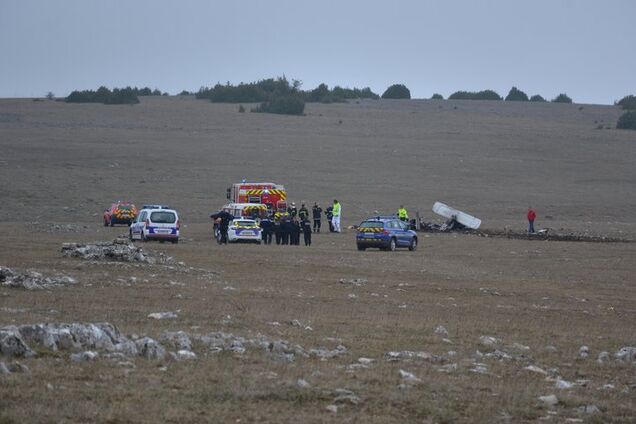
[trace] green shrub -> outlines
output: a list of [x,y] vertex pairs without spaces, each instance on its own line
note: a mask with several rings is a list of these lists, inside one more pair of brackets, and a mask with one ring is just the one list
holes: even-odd
[[529,101],[527,94],[513,86],[510,90],[508,94],[505,99],[505,101]]
[[627,129],[636,130],[636,111],[629,111],[622,114],[619,118],[616,125],[616,129]]
[[562,93],[552,100],[552,102],[557,103],[572,103],[572,99],[567,95],[568,94]]
[[536,94],[537,95],[533,95],[530,99],[531,102],[546,102],[546,99],[544,98],[540,95]]
[[629,95],[624,97],[619,101],[616,104],[622,107],[622,109],[629,110],[636,110],[636,96],[632,95]]
[[101,86],[95,91],[92,90],[74,91],[64,99],[65,102],[72,103],[92,103],[115,104],[135,104],[139,103],[138,96],[142,96],[163,95],[159,89],[151,90],[148,86],[140,89],[136,87],[114,88],[112,91],[105,86]]
[[432,95],[431,99],[434,100],[442,100],[445,98],[440,94],[436,93]]
[[300,95],[287,95],[274,98],[269,101],[261,103],[262,104],[251,111],[255,112],[280,114],[295,115],[302,115],[304,111],[305,102]]
[[410,99],[411,97],[410,91],[405,85],[401,84],[394,84],[387,88],[382,95],[382,99]]
[[502,100],[502,98],[499,94],[492,90],[485,90],[477,92],[458,91],[450,95],[448,99],[455,100]]
[[53,92],[49,91],[46,95],[46,99],[51,100],[53,100],[55,98],[55,94]]
[[178,94],[181,96],[187,96],[192,95],[192,93],[186,90],[181,90],[183,91]]

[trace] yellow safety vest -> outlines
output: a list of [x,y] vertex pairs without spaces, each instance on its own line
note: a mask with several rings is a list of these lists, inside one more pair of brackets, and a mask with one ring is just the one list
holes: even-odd
[[406,209],[404,208],[400,208],[398,211],[398,218],[403,219],[408,219],[408,214]]
[[333,206],[332,215],[336,217],[340,217],[341,207],[340,203],[335,203]]

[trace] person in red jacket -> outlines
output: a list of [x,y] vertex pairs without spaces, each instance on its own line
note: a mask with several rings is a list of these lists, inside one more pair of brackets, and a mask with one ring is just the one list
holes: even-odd
[[534,222],[536,218],[536,213],[532,207],[529,207],[527,215],[527,217],[529,225],[528,232],[531,233],[535,233],[534,224]]

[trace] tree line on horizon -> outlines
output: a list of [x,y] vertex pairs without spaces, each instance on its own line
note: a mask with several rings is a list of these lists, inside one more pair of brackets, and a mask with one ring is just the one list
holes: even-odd
[[[212,87],[201,87],[194,95],[198,99],[205,99],[217,103],[259,103],[250,111],[269,113],[299,115],[304,113],[305,103],[340,103],[355,99],[411,99],[410,90],[403,84],[394,84],[388,87],[381,96],[375,93],[369,87],[361,88],[344,88],[338,85],[331,89],[324,82],[312,90],[301,90],[302,83],[295,79],[290,83],[285,76],[265,79],[250,83],[240,83],[234,86],[228,82],[224,85],[218,84]],[[62,100],[69,103],[138,104],[140,96],[159,96],[168,94],[157,89],[130,87],[110,89],[102,85],[96,90],[75,90]],[[465,91],[456,91],[449,96],[448,100],[478,100],[536,102],[548,102],[539,93],[530,97],[513,85],[505,99],[495,91],[490,89],[475,92]],[[636,129],[636,96],[628,95],[614,103],[625,111],[618,121],[616,129]],[[572,99],[565,93],[561,93],[550,101],[554,103],[573,103]],[[430,99],[443,101],[444,97],[436,92]],[[179,95],[189,95],[194,94],[183,90]],[[52,99],[54,94],[48,93],[47,98]],[[245,110],[241,104],[239,111]]]

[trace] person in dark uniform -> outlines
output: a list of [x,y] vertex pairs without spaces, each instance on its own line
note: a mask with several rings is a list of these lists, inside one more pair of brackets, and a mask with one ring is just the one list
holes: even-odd
[[209,216],[214,220],[219,220],[219,233],[218,244],[227,244],[228,240],[228,230],[229,224],[235,217],[229,213],[225,211],[221,211]]
[[325,213],[329,226],[329,230],[330,232],[334,232],[334,229],[332,221],[333,215],[333,208],[334,207],[330,206],[326,209]]
[[298,212],[298,217],[301,223],[307,219],[309,215],[309,212],[305,205],[306,204],[301,204],[301,207],[299,211]]
[[271,244],[272,238],[273,223],[271,219],[267,216],[266,216],[260,221],[260,226],[262,230],[262,239],[264,244],[267,245]]
[[290,243],[291,227],[292,227],[291,223],[289,219],[285,219],[281,220],[281,229],[282,239],[281,244],[284,245],[289,245]]
[[323,211],[321,207],[316,202],[312,208],[313,226],[313,231],[316,232],[320,232],[321,224],[321,216]]
[[293,218],[297,216],[298,212],[298,211],[294,202],[293,201],[289,207],[288,206],[287,213],[289,214],[290,218]]
[[306,246],[311,246],[312,229],[310,221],[308,219],[303,221],[302,222],[302,227],[304,238],[305,247]]
[[291,226],[291,237],[290,244],[292,245],[296,245],[296,246],[300,245],[300,235],[302,231],[300,223],[298,219],[294,218],[292,221]]
[[273,230],[275,237],[275,241],[277,245],[280,245],[282,241],[282,234],[281,223],[280,219],[276,218],[275,217],[273,224]]

